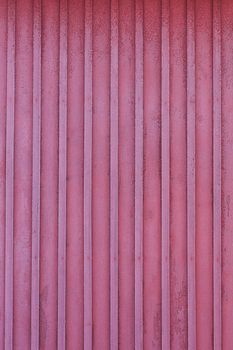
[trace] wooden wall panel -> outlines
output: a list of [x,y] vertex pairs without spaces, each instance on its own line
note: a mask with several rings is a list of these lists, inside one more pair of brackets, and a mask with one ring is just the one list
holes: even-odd
[[0,349],[11,350],[99,349],[224,350],[233,349],[232,321],[233,315],[233,241],[232,237],[233,213],[233,113],[233,4],[226,0],[0,0],[0,294]]

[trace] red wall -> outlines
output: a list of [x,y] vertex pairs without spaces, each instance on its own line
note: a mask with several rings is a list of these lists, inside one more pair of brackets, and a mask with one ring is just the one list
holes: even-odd
[[233,120],[233,3],[229,0],[59,0],[0,0],[0,349],[10,350],[115,349],[209,350],[233,349]]

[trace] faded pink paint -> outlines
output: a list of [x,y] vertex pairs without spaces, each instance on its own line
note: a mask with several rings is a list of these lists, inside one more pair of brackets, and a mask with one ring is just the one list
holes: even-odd
[[233,246],[232,236],[233,214],[233,118],[233,56],[233,3],[229,0],[59,0],[2,0],[0,4],[0,295],[0,349],[52,349],[101,349],[223,350],[233,349],[232,319],[233,315]]

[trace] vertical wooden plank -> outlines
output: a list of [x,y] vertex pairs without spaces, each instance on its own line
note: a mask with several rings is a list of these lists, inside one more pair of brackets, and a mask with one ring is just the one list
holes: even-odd
[[9,350],[13,349],[13,249],[14,227],[14,125],[15,103],[15,0],[8,0],[8,27],[7,50],[7,105],[6,118],[7,116],[6,125],[6,199],[5,244],[5,349]]
[[32,197],[32,107],[33,96],[32,92],[33,88],[32,83],[32,60],[33,56],[32,39],[32,4],[31,0],[18,0],[16,3],[15,58],[15,114],[14,137],[14,237],[14,282],[13,311],[14,315],[13,346],[14,349],[23,349],[28,350],[30,346],[31,300],[31,253],[32,223],[31,219]]
[[196,304],[195,281],[195,18],[194,1],[188,0],[187,5],[187,258],[188,280],[188,350],[196,350]]
[[170,257],[171,265],[170,269],[171,317],[171,350],[188,349],[187,315],[188,317],[187,302],[187,199],[187,123],[187,105],[186,101],[187,95],[187,78],[186,59],[187,45],[186,26],[187,22],[186,17],[186,0],[170,0],[170,99],[170,196]]
[[156,349],[161,349],[161,253],[161,1],[148,0],[144,0],[144,66],[144,74],[143,78],[144,88],[144,146],[144,180],[144,213],[143,217],[144,221],[144,234],[143,238],[144,254],[143,260],[144,308],[144,349],[149,349],[153,347]]
[[169,103],[170,98],[169,93],[170,93],[169,80],[169,0],[162,0],[161,45],[161,72],[162,76],[161,85],[161,160],[162,184],[161,182],[162,209],[162,284],[162,349],[166,350],[170,349],[170,270],[170,194],[170,144],[169,140],[170,128],[170,108]]
[[35,0],[33,10],[33,20],[34,18],[33,27],[33,149],[32,172],[32,269],[31,273],[32,277],[31,292],[31,349],[39,350],[39,300],[40,266],[40,152],[41,130],[41,0]]
[[222,311],[221,290],[221,234],[221,136],[222,138],[221,131],[221,1],[215,0],[213,2],[213,251],[214,256],[213,259],[213,264],[214,282],[213,286],[214,290],[214,298],[213,302],[214,306],[214,350],[221,350],[222,346],[221,336],[222,324],[221,315]]
[[213,82],[212,77],[213,73],[212,66],[213,62],[212,37],[212,0],[207,0],[204,2],[201,0],[196,0],[195,4],[196,8],[195,21],[195,51],[196,59],[195,63],[196,87],[196,123],[195,127],[196,133],[196,163],[195,178],[196,182],[195,186],[196,202],[196,259],[196,320],[197,348],[202,347],[206,349],[213,348],[213,129]]
[[3,310],[0,314],[0,348],[4,349],[4,333],[5,313],[4,315],[5,293],[5,237],[6,201],[6,98],[7,76],[7,8],[7,0],[5,0],[0,2],[0,63],[1,61],[0,70],[0,92],[1,90],[0,99],[0,310]]
[[58,266],[58,177],[59,139],[58,135],[59,131],[59,2],[56,0],[45,1],[41,1],[42,5],[42,43],[41,47],[42,61],[41,67],[42,71],[41,106],[41,191],[40,206],[41,210],[40,251],[40,350],[57,348],[57,300]]
[[118,0],[111,0],[111,62],[110,73],[111,77],[110,106],[110,116],[111,120],[110,125],[110,344],[111,350],[118,350]]
[[135,349],[139,350],[143,348],[143,117],[144,107],[143,80],[143,1],[140,0],[135,2]]
[[119,223],[119,321],[119,345],[120,349],[131,349],[135,347],[135,1],[131,0],[121,0],[119,3],[119,91]]
[[233,4],[231,0],[221,0],[221,64],[222,68],[221,75],[221,117],[222,155],[221,164],[222,162],[221,175],[222,201],[221,205],[222,213],[222,239],[221,243],[222,249],[222,254],[221,258],[222,262],[222,321],[222,349],[227,350],[233,348],[232,316],[233,314],[233,253],[232,249],[233,245],[233,237],[232,233],[233,221],[233,188],[232,184],[233,164],[232,150],[233,138],[233,122],[232,118],[233,102],[233,66],[232,62],[233,42],[232,20],[233,16]]
[[93,5],[93,54],[92,65],[93,97],[92,142],[93,146],[92,157],[92,234],[92,238],[93,284],[92,288],[93,300],[93,349],[108,349],[110,345],[110,245],[110,152],[110,48],[110,0],[94,0]]
[[59,67],[59,161],[58,178],[59,176],[58,185],[58,330],[57,337],[58,350],[65,349],[66,345],[66,194],[67,160],[67,0],[60,0],[60,33],[59,60],[60,58]]
[[85,0],[85,29],[84,48],[85,52],[84,61],[84,140],[84,350],[92,350],[92,0]]
[[66,331],[67,349],[83,349],[83,342],[84,338],[83,325],[84,309],[83,304],[84,300],[83,296],[84,290],[83,286],[84,270],[83,252],[84,250],[83,238],[84,240],[83,219],[83,163],[84,151],[83,153],[84,109],[84,1],[69,0],[68,3],[69,12],[68,17],[68,62],[67,66],[68,72],[68,80],[67,105],[68,109],[67,122],[67,274],[67,281],[66,294],[67,298],[66,311]]
[[73,349],[83,349],[84,333],[83,323],[84,311],[83,305],[84,299],[84,290],[83,286],[84,270],[84,262],[83,258],[84,246],[83,241],[84,237],[83,222],[84,217],[83,212],[83,160],[84,154],[83,150],[84,126],[84,32],[84,1],[68,0],[68,6],[69,10],[68,19],[68,61],[67,65],[68,73],[68,81],[67,104],[68,108],[67,123],[67,273],[67,279],[66,294],[67,298],[66,311],[66,345],[68,350]]

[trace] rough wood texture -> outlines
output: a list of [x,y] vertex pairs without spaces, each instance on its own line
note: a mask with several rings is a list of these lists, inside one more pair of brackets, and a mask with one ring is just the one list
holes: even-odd
[[233,102],[233,3],[228,0],[3,0],[0,4],[0,238],[0,349],[46,350],[67,349],[132,350],[149,349],[176,350],[224,350],[233,349],[232,321],[233,317]]

